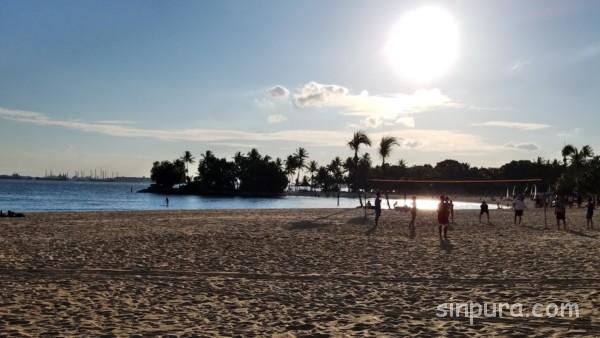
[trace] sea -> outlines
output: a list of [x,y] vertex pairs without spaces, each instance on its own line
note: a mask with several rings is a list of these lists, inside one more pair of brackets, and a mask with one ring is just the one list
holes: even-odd
[[[168,196],[169,202],[167,206],[165,195],[136,192],[147,187],[149,183],[135,182],[61,181],[14,179],[0,179],[0,210],[11,210],[17,212],[78,211],[176,210],[211,209],[258,209],[297,208],[352,208],[360,205],[357,198],[340,197],[339,202],[336,196],[325,197],[323,193],[319,197],[315,196],[248,197],[227,197],[172,195]],[[418,199],[417,204],[419,209],[434,210],[437,206],[437,201],[432,199]],[[479,209],[479,203],[454,201],[455,209]],[[403,206],[411,201],[389,199],[391,205]],[[387,208],[385,199],[382,207]],[[374,197],[368,199],[373,203]]]

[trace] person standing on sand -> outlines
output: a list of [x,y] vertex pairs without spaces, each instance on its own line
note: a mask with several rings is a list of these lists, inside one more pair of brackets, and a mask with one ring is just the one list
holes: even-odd
[[166,205],[165,203],[166,207],[169,207],[169,201],[168,197],[166,197],[165,201]]
[[479,221],[481,224],[481,219],[483,214],[486,214],[487,218],[487,222],[490,223],[489,214],[489,207],[486,202],[485,199],[480,206],[480,210]]
[[409,224],[409,229],[411,232],[415,230],[415,222],[417,213],[416,196],[413,196],[412,199],[412,204],[410,212],[411,214],[411,220]]
[[594,203],[592,198],[590,197],[588,200],[586,208],[587,208],[586,215],[587,226],[589,229],[593,229],[593,215],[595,207],[595,203]]
[[381,209],[381,196],[380,192],[377,192],[375,202],[374,208],[375,210],[375,227],[379,226],[378,225],[378,221],[381,215],[382,210]]
[[557,223],[557,229],[560,230],[560,221],[562,220],[564,227],[565,230],[567,230],[566,215],[566,211],[564,203],[561,197],[557,197],[555,204],[555,212]]
[[453,225],[454,223],[454,207],[453,200],[446,197],[447,201],[449,204],[450,220]]
[[442,195],[440,198],[440,202],[438,206],[437,214],[439,226],[438,228],[440,240],[442,239],[442,232],[443,234],[443,238],[447,240],[447,231],[449,220],[449,203],[447,203],[447,199]]
[[[515,225],[519,224],[520,225],[522,221],[523,212],[526,207],[524,200],[523,202],[523,197],[519,196],[513,203],[514,215],[514,223]],[[517,224],[517,220],[518,218],[518,222]]]

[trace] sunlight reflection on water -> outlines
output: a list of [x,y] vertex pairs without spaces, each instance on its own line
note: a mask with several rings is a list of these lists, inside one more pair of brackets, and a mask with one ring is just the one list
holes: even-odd
[[[166,210],[164,195],[134,192],[146,187],[148,183],[114,183],[92,182],[75,182],[20,180],[0,180],[0,209],[20,211],[68,211],[113,210]],[[169,196],[169,209],[255,209],[264,208],[269,209],[292,208],[354,208],[360,205],[357,197],[341,197],[338,204],[337,196],[330,194],[322,197],[308,196],[285,196],[273,198],[249,197],[221,197],[173,195]],[[416,203],[419,210],[436,210],[438,201],[430,198],[419,198]],[[480,204],[455,201],[455,209],[478,209]],[[390,205],[404,206],[406,202],[402,199],[390,199]],[[384,197],[382,207],[387,210],[387,203]],[[369,201],[374,204],[374,195],[369,195]],[[410,196],[406,201],[407,206],[411,205]]]
[[[416,202],[418,210],[437,210],[439,200],[427,198],[417,198]],[[476,210],[480,208],[480,203],[473,202],[453,201],[454,209],[459,210]],[[406,199],[406,205],[404,199],[394,199],[390,198],[389,201],[391,206],[394,207],[395,202],[397,207],[405,207],[403,206],[412,207],[412,200],[409,198]],[[385,198],[386,197],[382,197],[382,207],[387,208],[387,202]],[[374,198],[369,198],[370,203],[374,203]],[[492,206],[489,207],[492,208]]]

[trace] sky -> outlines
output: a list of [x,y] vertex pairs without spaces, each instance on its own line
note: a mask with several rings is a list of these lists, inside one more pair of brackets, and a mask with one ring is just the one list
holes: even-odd
[[353,154],[346,144],[354,131],[361,129],[371,137],[375,146],[363,149],[379,164],[376,145],[383,135],[395,136],[401,142],[387,162],[407,161],[408,165],[439,162],[450,157],[477,166],[498,166],[513,159],[558,158],[563,144],[590,145],[600,152],[600,113],[600,4],[596,1],[322,1],[56,1],[0,0],[0,173],[43,175],[46,170],[59,172],[98,168],[128,176],[148,176],[153,161],[175,159],[188,150],[198,157],[207,150],[228,158],[256,147],[260,152],[283,158],[300,146],[307,149],[311,158],[324,165],[335,156],[346,157]]

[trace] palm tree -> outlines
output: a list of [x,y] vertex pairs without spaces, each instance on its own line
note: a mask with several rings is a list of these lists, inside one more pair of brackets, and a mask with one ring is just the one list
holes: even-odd
[[315,173],[317,173],[319,168],[317,161],[311,160],[308,164],[307,168],[310,174],[311,192],[313,189],[314,185],[314,181]]
[[[361,145],[371,146],[371,141],[367,135],[363,131],[359,130],[359,131],[355,132],[352,139],[348,142],[348,146],[354,151],[354,170],[357,170],[359,161],[358,152]],[[354,184],[354,188],[358,193],[359,200],[361,207],[363,206],[362,199],[360,193],[359,187],[358,186],[359,184],[356,173],[354,173],[355,180]]]
[[335,157],[326,168],[331,173],[338,191],[340,190],[340,184],[343,183],[343,165],[342,161],[339,157]]
[[278,156],[275,161],[275,164],[278,169],[281,169],[283,166],[283,162]]
[[296,161],[297,159],[292,155],[288,155],[285,161],[285,166],[284,171],[285,173],[288,177],[290,182],[292,182],[292,179],[294,175],[295,171],[297,167]]
[[359,130],[359,131],[355,132],[352,139],[348,142],[348,146],[354,151],[354,160],[357,164],[359,159],[358,156],[358,152],[361,145],[371,146],[371,141],[369,138],[363,131]]
[[296,182],[296,186],[298,186],[300,173],[303,168],[306,168],[306,162],[305,162],[309,155],[305,148],[301,147],[299,147],[294,155],[296,168],[294,168],[298,170]]
[[572,145],[565,145],[562,150],[561,153],[563,157],[563,162],[566,167],[568,162],[574,176],[575,185],[579,191],[579,177],[581,173],[589,158],[593,157],[594,155],[592,148],[588,145],[584,145],[580,150]]
[[255,162],[260,160],[262,159],[262,155],[260,154],[256,148],[252,148],[248,154],[248,158],[251,162]]
[[593,157],[594,154],[592,148],[588,145],[584,145],[580,151],[575,147],[571,145],[565,145],[562,150],[563,161],[565,165],[569,162],[574,168],[578,169],[582,167],[585,163],[587,159]]
[[185,164],[186,179],[188,183],[190,182],[190,178],[188,174],[188,164],[192,164],[195,162],[195,158],[194,157],[190,151],[185,151],[183,157],[182,155],[181,159]]
[[359,166],[370,168],[372,161],[371,162],[371,157],[369,153],[364,153],[359,160]]
[[391,154],[392,147],[395,146],[399,146],[399,144],[396,137],[390,136],[383,136],[381,139],[378,151],[382,159],[382,169],[385,165],[385,161],[387,157]]

